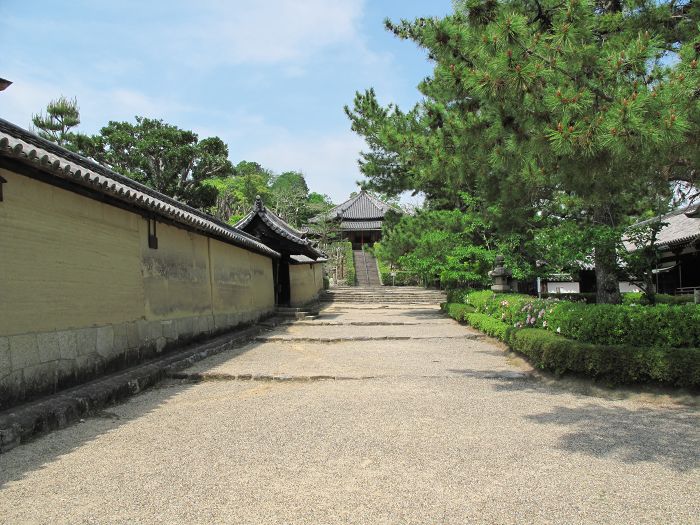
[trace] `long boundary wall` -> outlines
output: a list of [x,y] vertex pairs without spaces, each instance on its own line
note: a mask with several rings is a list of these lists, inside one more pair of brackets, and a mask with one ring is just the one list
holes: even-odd
[[149,358],[183,343],[259,319],[274,310],[273,259],[218,240],[164,223],[157,223],[158,249],[148,248],[148,221],[140,215],[1,168],[0,175],[7,180],[0,208],[0,408],[86,380]]

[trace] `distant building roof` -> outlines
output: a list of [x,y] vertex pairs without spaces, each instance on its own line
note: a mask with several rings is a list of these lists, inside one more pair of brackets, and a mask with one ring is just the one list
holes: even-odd
[[365,221],[363,220],[343,220],[340,225],[342,230],[368,231],[369,230],[382,230],[382,220]]
[[324,219],[329,220],[339,220],[343,221],[352,220],[363,220],[367,221],[372,219],[381,221],[387,212],[393,208],[390,205],[381,201],[364,190],[361,190],[357,195],[337,206],[325,213],[311,219],[312,224]]
[[[666,223],[658,233],[656,243],[661,249],[667,249],[687,244],[700,238],[700,203],[675,210],[665,215],[637,223],[635,226],[642,226],[657,221]],[[633,248],[626,243],[628,249]]]
[[228,224],[107,168],[89,159],[70,151],[0,118],[0,156],[20,162],[38,170],[48,177],[48,181],[72,189],[83,188],[88,190],[87,195],[117,203],[122,203],[172,221],[185,227],[270,257],[280,257],[278,253],[248,234]]
[[294,228],[264,206],[261,198],[257,195],[253,208],[246,216],[236,223],[235,227],[253,235],[272,248],[283,253],[298,255],[304,255],[314,260],[324,258],[325,254],[315,248],[310,240],[306,238],[306,233]]

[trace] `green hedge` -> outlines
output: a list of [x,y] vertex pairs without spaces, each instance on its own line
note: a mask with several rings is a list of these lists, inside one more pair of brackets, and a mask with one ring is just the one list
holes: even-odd
[[[657,294],[655,296],[655,300],[657,304],[679,305],[694,303],[694,295],[679,295]],[[623,300],[623,304],[628,305],[648,305],[648,302],[643,293],[637,292],[631,292],[622,294]]]
[[519,294],[496,294],[488,290],[459,295],[453,294],[452,299],[458,297],[474,308],[475,312],[485,314],[517,328],[543,328],[585,343],[612,345],[627,345],[653,347],[700,347],[700,305],[689,304],[683,305],[658,304],[653,306],[590,304],[579,302],[561,301],[551,298],[545,299]]
[[356,272],[353,255],[352,244],[349,242],[343,242],[339,243],[342,247],[344,253],[345,265],[345,280],[347,285],[354,286],[356,283]]
[[474,312],[474,308],[468,305],[457,303],[443,303],[443,307],[450,317],[460,321],[464,320],[465,314],[469,313]]
[[640,347],[628,345],[612,345],[590,344],[565,338],[548,331],[539,329],[516,330],[510,334],[509,345],[515,350],[527,356],[536,367],[552,371],[558,374],[571,373],[581,374],[616,384],[654,382],[685,387],[700,387],[700,349],[696,348]]
[[554,299],[570,301],[575,302],[584,302],[588,304],[596,304],[596,293],[584,293],[545,293],[541,294],[541,299]]
[[535,367],[559,374],[572,373],[596,378],[613,384],[655,382],[678,386],[700,388],[700,348],[680,348],[591,344],[565,338],[550,331],[534,328],[516,328],[487,314],[472,312],[467,305],[445,303],[444,308],[452,317],[466,322],[475,328],[506,343],[514,350],[527,356]]
[[625,345],[655,347],[700,347],[700,307],[693,305],[676,306],[664,304],[652,306],[611,305],[605,304],[589,305],[576,303],[562,302],[552,308],[545,314],[550,328],[569,338],[588,343],[610,345]]

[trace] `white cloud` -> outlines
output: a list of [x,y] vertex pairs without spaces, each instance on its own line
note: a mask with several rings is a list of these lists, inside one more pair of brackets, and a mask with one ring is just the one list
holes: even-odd
[[189,56],[206,63],[255,64],[275,64],[293,61],[302,61],[314,53],[326,47],[359,40],[359,20],[362,13],[364,0],[303,0],[239,0],[232,2],[211,1],[197,2],[193,19],[175,28],[169,26],[168,31],[171,36],[176,35],[177,46],[185,57]]
[[328,195],[336,202],[341,202],[346,199],[352,191],[357,191],[356,181],[362,178],[357,164],[358,154],[365,146],[364,140],[350,132],[318,136],[294,136],[287,133],[271,139],[265,146],[246,152],[244,158],[249,158],[276,172],[294,170],[303,172],[311,190]]
[[101,90],[74,80],[58,83],[52,83],[27,77],[12,77],[13,83],[6,91],[0,93],[0,117],[25,128],[30,128],[32,114],[42,112],[48,103],[62,95],[72,98],[77,98],[82,121],[77,130],[89,133],[95,133],[110,120],[124,120],[131,121],[137,115],[163,119],[174,124],[178,123],[178,116],[189,110],[188,106],[166,97],[155,98],[135,90],[122,88],[117,89]]

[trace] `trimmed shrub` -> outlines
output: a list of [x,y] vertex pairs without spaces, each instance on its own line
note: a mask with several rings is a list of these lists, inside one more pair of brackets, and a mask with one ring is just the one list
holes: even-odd
[[[693,295],[680,295],[656,294],[655,297],[656,304],[682,305],[695,303]],[[647,305],[649,304],[644,294],[640,292],[623,293],[623,305]]]
[[547,314],[548,326],[562,335],[580,341],[596,344],[671,347],[700,347],[700,307],[696,305],[673,306],[662,304],[653,306],[611,305],[588,305],[577,303],[561,302],[549,310]]
[[344,255],[345,273],[345,281],[347,285],[354,286],[356,283],[356,272],[353,255],[352,244],[348,242],[337,243],[342,247]]
[[451,303],[449,302],[444,304],[443,308],[449,316],[459,321],[464,321],[465,314],[474,312],[474,308],[468,305],[457,303]]
[[464,319],[468,324],[492,337],[497,338],[505,342],[508,342],[512,333],[517,329],[504,323],[485,314],[477,313],[467,313],[464,317]]
[[700,306],[692,304],[680,305],[659,304],[654,306],[590,304],[583,302],[560,301],[552,298],[542,299],[520,294],[495,294],[488,290],[463,294],[466,304],[473,306],[476,312],[486,314],[516,328],[543,328],[554,331],[568,338],[593,344],[674,347],[700,347]]
[[541,299],[553,299],[564,300],[574,302],[584,302],[588,304],[596,304],[596,293],[591,293],[585,292],[583,293],[545,293],[541,294]]
[[654,382],[686,387],[700,387],[700,348],[678,348],[638,347],[627,345],[600,345],[584,343],[565,338],[541,329],[524,329],[513,332],[510,338],[510,347],[527,356],[536,367],[552,371],[558,374],[571,373],[581,374],[616,384]]
[[473,306],[445,302],[442,307],[451,317],[467,323],[477,329],[508,344],[511,349],[525,355],[535,367],[559,374],[572,373],[587,376],[613,384],[654,382],[676,386],[696,388],[700,387],[700,348],[680,348],[625,345],[592,344],[566,338],[547,330],[535,328],[517,328],[487,314],[473,311]]

